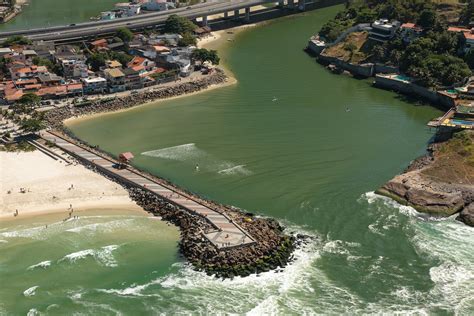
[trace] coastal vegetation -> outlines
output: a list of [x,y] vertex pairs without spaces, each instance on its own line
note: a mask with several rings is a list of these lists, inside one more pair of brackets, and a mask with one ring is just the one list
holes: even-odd
[[191,58],[195,61],[199,61],[202,63],[206,62],[210,62],[214,65],[219,65],[220,59],[216,50],[208,50],[204,48],[199,48],[201,49],[195,49],[192,54]]
[[15,36],[8,37],[2,44],[3,47],[6,47],[14,45],[28,45],[32,44],[32,41],[25,37],[20,35],[13,35]]
[[[396,36],[390,40],[382,43],[371,42],[368,38],[366,42],[353,43],[354,36],[350,36],[333,50],[337,50],[335,56],[342,54],[347,61],[359,63],[366,62],[374,62],[399,67],[400,71],[416,80],[419,85],[427,87],[436,87],[451,86],[461,82],[472,73],[470,68],[474,67],[474,57],[472,52],[465,52],[462,48],[465,43],[459,32],[449,32],[447,22],[443,15],[439,12],[437,4],[431,1],[418,0],[412,1],[391,0],[387,1],[369,0],[355,0],[348,2],[344,10],[339,13],[321,28],[319,35],[327,41],[332,42],[350,27],[360,23],[371,23],[376,19],[383,18],[391,20],[397,20],[403,23],[408,22],[414,23],[423,29],[422,36],[411,41],[405,41],[400,36]],[[469,4],[463,14],[468,15],[470,11],[465,11],[473,5]],[[465,23],[466,17],[461,17],[458,22]]]

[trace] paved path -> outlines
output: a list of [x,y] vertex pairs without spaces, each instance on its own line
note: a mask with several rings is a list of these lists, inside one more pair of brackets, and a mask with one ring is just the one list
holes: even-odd
[[233,222],[225,215],[202,204],[174,188],[165,186],[128,168],[124,169],[117,169],[113,167],[116,162],[96,154],[67,140],[48,132],[44,131],[39,134],[45,140],[55,143],[56,146],[76,157],[86,161],[110,175],[153,193],[167,200],[171,203],[179,207],[202,216],[206,218],[217,230],[203,235],[213,243],[217,248],[228,248],[246,245],[253,244],[254,240],[240,226]]

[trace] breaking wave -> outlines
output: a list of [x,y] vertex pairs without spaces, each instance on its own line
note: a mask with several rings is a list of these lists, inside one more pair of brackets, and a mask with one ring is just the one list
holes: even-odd
[[115,245],[109,245],[96,250],[94,249],[87,249],[72,253],[65,256],[61,259],[60,258],[59,262],[69,261],[67,262],[74,263],[88,257],[93,257],[96,261],[105,266],[110,267],[115,267],[118,265],[112,253],[112,252],[121,246]]
[[46,268],[50,266],[51,265],[51,261],[43,261],[39,263],[31,266],[26,269],[28,270],[32,270],[38,268]]
[[234,175],[247,176],[253,173],[243,164],[238,165],[232,162],[219,159],[197,147],[195,143],[188,143],[190,144],[185,144],[141,153],[142,155],[152,157],[165,159],[175,161],[186,163],[192,166],[198,165],[200,171],[217,173],[221,175],[225,175],[230,176]]
[[38,286],[34,286],[29,288],[23,292],[23,295],[26,297],[34,296],[36,294],[36,290],[40,287]]
[[427,293],[404,286],[399,287],[391,294],[410,305],[415,313],[429,313],[433,310],[440,309],[453,312],[457,314],[470,314],[474,309],[474,238],[472,228],[460,222],[455,220],[456,215],[443,218],[420,213],[411,207],[402,205],[386,197],[381,196],[369,191],[362,196],[361,201],[366,201],[369,205],[369,211],[376,211],[376,221],[369,226],[369,230],[375,233],[383,234],[391,228],[404,228],[408,238],[420,257],[428,258],[434,264],[429,270],[429,279],[435,284]]

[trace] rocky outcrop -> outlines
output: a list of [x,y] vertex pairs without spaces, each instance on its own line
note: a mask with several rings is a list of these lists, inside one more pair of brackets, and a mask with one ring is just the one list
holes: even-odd
[[[439,216],[448,216],[461,212],[458,219],[471,226],[474,220],[473,219],[474,186],[470,177],[463,177],[464,181],[456,180],[454,172],[455,167],[463,164],[463,157],[450,154],[448,160],[451,160],[452,164],[446,164],[446,157],[438,158],[442,156],[437,153],[446,151],[448,147],[444,146],[442,150],[439,143],[430,145],[428,152],[425,156],[419,158],[412,162],[405,172],[394,177],[377,190],[376,193],[389,197],[404,205],[408,205],[413,207],[418,211],[428,213]],[[433,176],[433,170],[440,175],[439,177]],[[442,163],[440,159],[444,159]]]
[[435,215],[448,216],[458,212],[462,209],[465,203],[462,191],[458,190],[451,190],[447,191],[445,187],[423,177],[419,171],[412,171],[398,176],[389,181],[376,191],[377,193],[388,196],[403,204],[412,206],[419,211],[435,214]]
[[471,203],[461,211],[459,215],[456,219],[472,227],[474,227],[474,203]]

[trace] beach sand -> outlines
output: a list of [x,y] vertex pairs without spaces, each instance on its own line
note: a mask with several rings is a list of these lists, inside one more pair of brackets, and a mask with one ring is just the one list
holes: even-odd
[[[53,159],[38,151],[24,153],[0,152],[0,220],[15,219],[52,213],[64,213],[64,217],[68,217],[70,204],[75,212],[89,210],[105,212],[124,210],[131,211],[145,212],[130,199],[127,191],[117,184],[90,170],[79,164],[75,165],[67,165]],[[235,28],[214,32],[208,37],[199,40],[198,46],[210,49],[217,49],[225,45],[231,45],[234,37],[241,31],[254,27],[259,24],[247,24]],[[220,65],[229,77],[228,81],[219,85],[214,85],[196,94],[238,83],[231,71],[224,65]],[[67,120],[65,124],[70,125],[92,117],[111,114],[116,112],[100,113]],[[155,100],[144,105],[151,105],[161,101],[174,99],[174,98]],[[19,188],[24,188],[27,193],[21,193]],[[186,94],[175,98],[186,97],[193,94]],[[12,215],[18,210],[18,218]],[[122,110],[124,111],[135,109],[131,108]],[[68,189],[73,185],[74,189]]]
[[[0,152],[0,220],[14,218],[13,214],[17,209],[20,217],[57,212],[63,212],[67,217],[71,203],[74,211],[79,210],[92,209],[96,210],[103,209],[122,209],[142,211],[129,197],[128,192],[119,185],[90,170],[79,164],[75,165],[68,165],[55,160],[38,151],[21,153]],[[27,192],[21,193],[20,188],[24,188]]]

